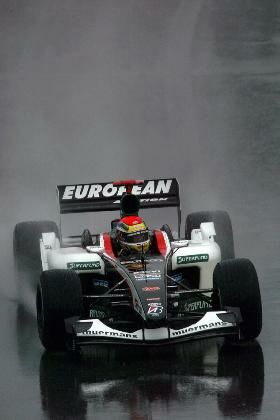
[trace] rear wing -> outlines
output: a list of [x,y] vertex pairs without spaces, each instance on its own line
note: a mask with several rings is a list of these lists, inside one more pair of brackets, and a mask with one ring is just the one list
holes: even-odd
[[[57,186],[58,201],[60,214],[87,212],[110,211],[120,209],[120,199],[127,191],[126,186],[122,185],[118,185],[113,183],[105,183],[61,185]],[[180,205],[179,186],[178,181],[174,178],[166,179],[145,180],[140,184],[133,185],[131,193],[138,196],[140,200],[140,208],[173,207],[177,207],[178,211],[178,225],[179,229],[178,233],[180,236],[180,230],[181,216]]]

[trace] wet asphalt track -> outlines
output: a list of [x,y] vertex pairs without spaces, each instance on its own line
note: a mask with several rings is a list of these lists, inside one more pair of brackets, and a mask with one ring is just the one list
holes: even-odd
[[[277,1],[246,0],[132,1],[28,1],[2,0],[0,4],[0,129],[1,133],[0,178],[1,267],[0,312],[1,337],[0,358],[1,370],[0,417],[4,419],[151,419],[184,418],[213,419],[226,417],[243,418],[278,419],[280,383],[279,265],[280,105],[280,8]],[[207,209],[227,209],[232,217],[237,255],[251,258],[259,274],[264,313],[263,330],[258,341],[247,347],[230,350],[218,339],[182,345],[163,350],[139,351],[131,349],[99,348],[85,353],[82,359],[74,360],[64,355],[50,356],[44,353],[37,337],[34,316],[18,305],[12,258],[12,231],[16,221],[49,218],[56,220],[55,188],[56,183],[103,181],[131,176],[141,178],[177,176],[181,184],[183,213]],[[151,217],[150,224],[157,225],[158,219]]]

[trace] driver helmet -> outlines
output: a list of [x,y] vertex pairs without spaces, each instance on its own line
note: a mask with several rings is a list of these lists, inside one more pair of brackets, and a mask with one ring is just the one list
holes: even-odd
[[145,223],[141,217],[137,216],[126,216],[121,219],[117,225],[116,230],[116,238],[122,248],[133,252],[143,252],[145,253],[149,250],[151,242],[150,240],[149,231]]

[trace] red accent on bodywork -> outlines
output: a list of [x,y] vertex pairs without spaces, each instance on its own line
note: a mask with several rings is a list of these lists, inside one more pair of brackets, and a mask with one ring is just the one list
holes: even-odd
[[161,255],[166,256],[167,250],[167,248],[164,236],[162,231],[158,230],[156,230],[154,231],[156,242],[157,248]]
[[120,180],[118,181],[114,181],[113,184],[115,186],[120,186],[125,185],[123,186],[130,185],[136,185],[143,184],[144,182],[144,180]]
[[144,182],[144,180],[120,180],[118,181],[114,181],[112,184],[115,186],[125,186],[127,194],[131,194],[132,192],[133,185],[137,185],[145,183]]
[[111,238],[109,234],[107,233],[103,233],[104,247],[106,253],[110,256],[114,258],[116,258],[116,257],[113,251]]

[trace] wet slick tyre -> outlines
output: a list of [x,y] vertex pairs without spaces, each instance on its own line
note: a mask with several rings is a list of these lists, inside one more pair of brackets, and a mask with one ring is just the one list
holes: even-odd
[[57,237],[59,237],[58,228],[55,222],[46,220],[44,221],[37,221],[21,222],[17,224],[14,229],[13,238],[14,264],[15,270],[15,279],[18,298],[18,303],[33,314],[35,314],[35,302],[34,295],[36,292],[39,277],[42,271],[42,265],[40,251],[40,240],[44,232],[54,232]]
[[[42,237],[42,233],[50,232],[54,232],[57,238],[59,237],[59,231],[56,223],[49,220],[44,220],[36,222],[21,222],[15,225],[13,240],[14,258],[17,277],[20,278],[23,276],[30,276],[33,272],[36,276],[40,274],[42,267],[40,248],[40,240]],[[37,286],[37,279],[35,283]]]
[[41,267],[40,244],[40,238],[42,237],[42,233],[53,232],[59,237],[59,233],[58,228],[55,222],[51,221],[33,221],[29,222],[23,222],[19,223],[15,226],[13,238],[13,242],[14,254],[16,261],[19,266],[23,266],[29,268],[33,266],[36,268]]
[[242,318],[240,326],[240,340],[250,340],[256,338],[260,333],[262,326],[262,307],[258,279],[256,271],[251,261],[247,259],[235,259],[220,262],[215,268],[213,276],[213,287],[214,291],[213,295],[214,307],[222,310],[227,307],[239,307]]
[[201,223],[209,222],[213,222],[215,227],[216,235],[215,240],[220,247],[221,251],[221,258],[222,260],[234,258],[235,256],[234,248],[233,233],[231,221],[228,213],[224,211],[204,211],[192,213],[187,216],[185,228],[185,235],[186,239],[191,239],[191,233],[193,229],[199,229]]
[[68,270],[51,270],[42,272],[39,284],[37,290],[36,304],[37,310],[37,321],[39,337],[46,350],[51,351],[61,351],[66,349],[66,336],[64,320],[66,318],[80,316],[82,307],[82,291],[79,277],[74,271]]

